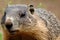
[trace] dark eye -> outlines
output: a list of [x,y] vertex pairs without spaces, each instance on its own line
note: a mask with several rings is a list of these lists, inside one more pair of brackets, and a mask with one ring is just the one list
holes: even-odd
[[25,14],[21,14],[20,17],[25,17]]

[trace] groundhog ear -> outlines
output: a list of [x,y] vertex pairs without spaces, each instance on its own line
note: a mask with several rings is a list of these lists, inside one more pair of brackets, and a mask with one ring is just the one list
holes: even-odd
[[32,5],[28,6],[30,7],[29,11],[30,11],[32,15],[34,12],[34,6]]

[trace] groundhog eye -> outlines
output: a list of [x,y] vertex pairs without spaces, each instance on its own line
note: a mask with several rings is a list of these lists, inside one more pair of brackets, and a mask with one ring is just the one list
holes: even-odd
[[25,14],[21,14],[20,17],[25,17]]

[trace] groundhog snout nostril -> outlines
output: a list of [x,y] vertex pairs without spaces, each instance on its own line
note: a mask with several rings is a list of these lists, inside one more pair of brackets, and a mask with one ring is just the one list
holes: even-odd
[[5,23],[5,27],[9,30],[12,28],[13,24],[9,18]]
[[9,30],[12,28],[13,24],[11,23],[9,24],[5,24],[6,28]]

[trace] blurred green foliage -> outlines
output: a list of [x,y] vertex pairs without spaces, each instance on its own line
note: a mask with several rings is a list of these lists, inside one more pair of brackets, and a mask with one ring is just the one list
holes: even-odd
[[2,33],[0,31],[0,40],[2,40]]
[[38,8],[40,8],[44,6],[42,5],[44,4],[40,3],[38,4]]
[[37,7],[40,8],[46,8],[46,5],[45,4],[40,2]]

